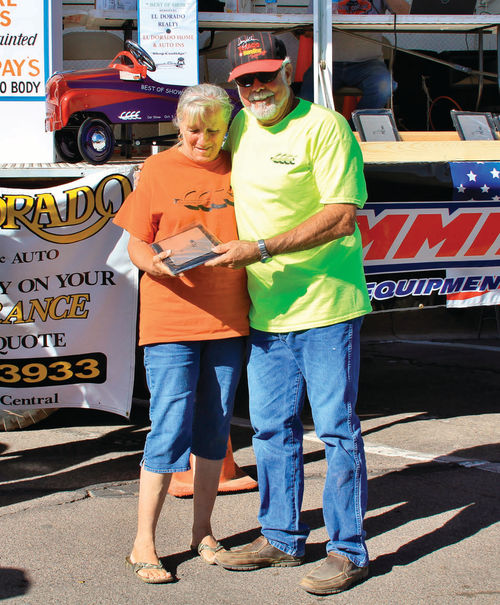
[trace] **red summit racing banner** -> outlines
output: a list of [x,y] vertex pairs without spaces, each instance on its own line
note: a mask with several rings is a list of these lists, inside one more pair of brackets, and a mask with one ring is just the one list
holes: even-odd
[[460,300],[460,306],[500,303],[500,207],[498,201],[479,200],[463,202],[417,202],[369,203],[358,214],[358,224],[362,235],[364,254],[364,262],[370,296],[375,310],[446,304],[452,300]]
[[126,250],[128,235],[110,222],[131,190],[132,166],[115,166],[111,169],[100,170],[63,186],[37,190],[0,189],[0,409],[15,413],[41,408],[64,407],[90,407],[129,416],[133,385],[136,335],[137,271],[130,261]]

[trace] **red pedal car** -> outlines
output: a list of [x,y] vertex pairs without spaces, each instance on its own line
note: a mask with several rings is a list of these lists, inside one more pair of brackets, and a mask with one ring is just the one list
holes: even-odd
[[[102,164],[109,160],[116,145],[140,144],[155,141],[159,143],[175,137],[175,135],[134,140],[127,139],[115,140],[112,124],[150,123],[171,121],[175,115],[178,99],[185,87],[158,83],[150,78],[146,72],[156,70],[155,62],[146,51],[133,41],[129,40],[124,44],[126,49],[118,54],[104,70],[80,70],[55,73],[46,83],[46,131],[54,131],[56,149],[62,161],[75,162],[83,160],[93,164]],[[227,90],[232,100],[238,103],[237,95],[234,90]]]

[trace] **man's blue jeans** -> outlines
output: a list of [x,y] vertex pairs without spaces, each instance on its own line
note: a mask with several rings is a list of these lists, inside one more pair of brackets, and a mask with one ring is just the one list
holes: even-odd
[[268,333],[251,329],[249,340],[248,377],[250,401],[250,415],[254,431],[253,444],[256,457],[261,504],[259,516],[263,534],[273,546],[289,554],[303,556],[309,528],[300,520],[304,483],[303,448],[303,428],[300,416],[307,391],[317,435],[324,442],[327,464],[327,471],[323,495],[323,515],[329,538],[326,550],[343,554],[358,566],[368,565],[368,555],[364,539],[363,520],[366,509],[367,491],[366,464],[359,420],[355,412],[359,372],[359,336],[362,318],[319,328],[287,333]]
[[[385,108],[390,98],[392,90],[396,89],[396,84],[393,80],[391,89],[391,75],[383,61],[377,59],[361,62],[333,62],[333,79],[332,86],[334,92],[344,86],[357,87],[362,90],[362,97],[357,105],[357,109],[370,109]],[[312,66],[304,73],[300,97],[313,102],[313,71]]]

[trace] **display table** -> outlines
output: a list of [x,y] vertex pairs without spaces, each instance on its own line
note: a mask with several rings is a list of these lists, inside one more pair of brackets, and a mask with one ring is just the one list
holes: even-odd
[[[397,164],[472,161],[500,161],[500,141],[463,141],[459,139],[458,135],[455,131],[431,132],[399,132],[403,141],[365,142],[360,143],[365,164],[383,164],[388,163]],[[355,134],[359,141],[359,136]]]

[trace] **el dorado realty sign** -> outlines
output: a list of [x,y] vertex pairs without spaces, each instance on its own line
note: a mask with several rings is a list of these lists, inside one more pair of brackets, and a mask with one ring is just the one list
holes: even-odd
[[139,30],[140,44],[151,55],[156,65],[156,71],[148,73],[152,79],[160,83],[187,86],[197,84],[199,76],[198,55],[197,4],[196,0],[140,0],[138,5],[139,11]]

